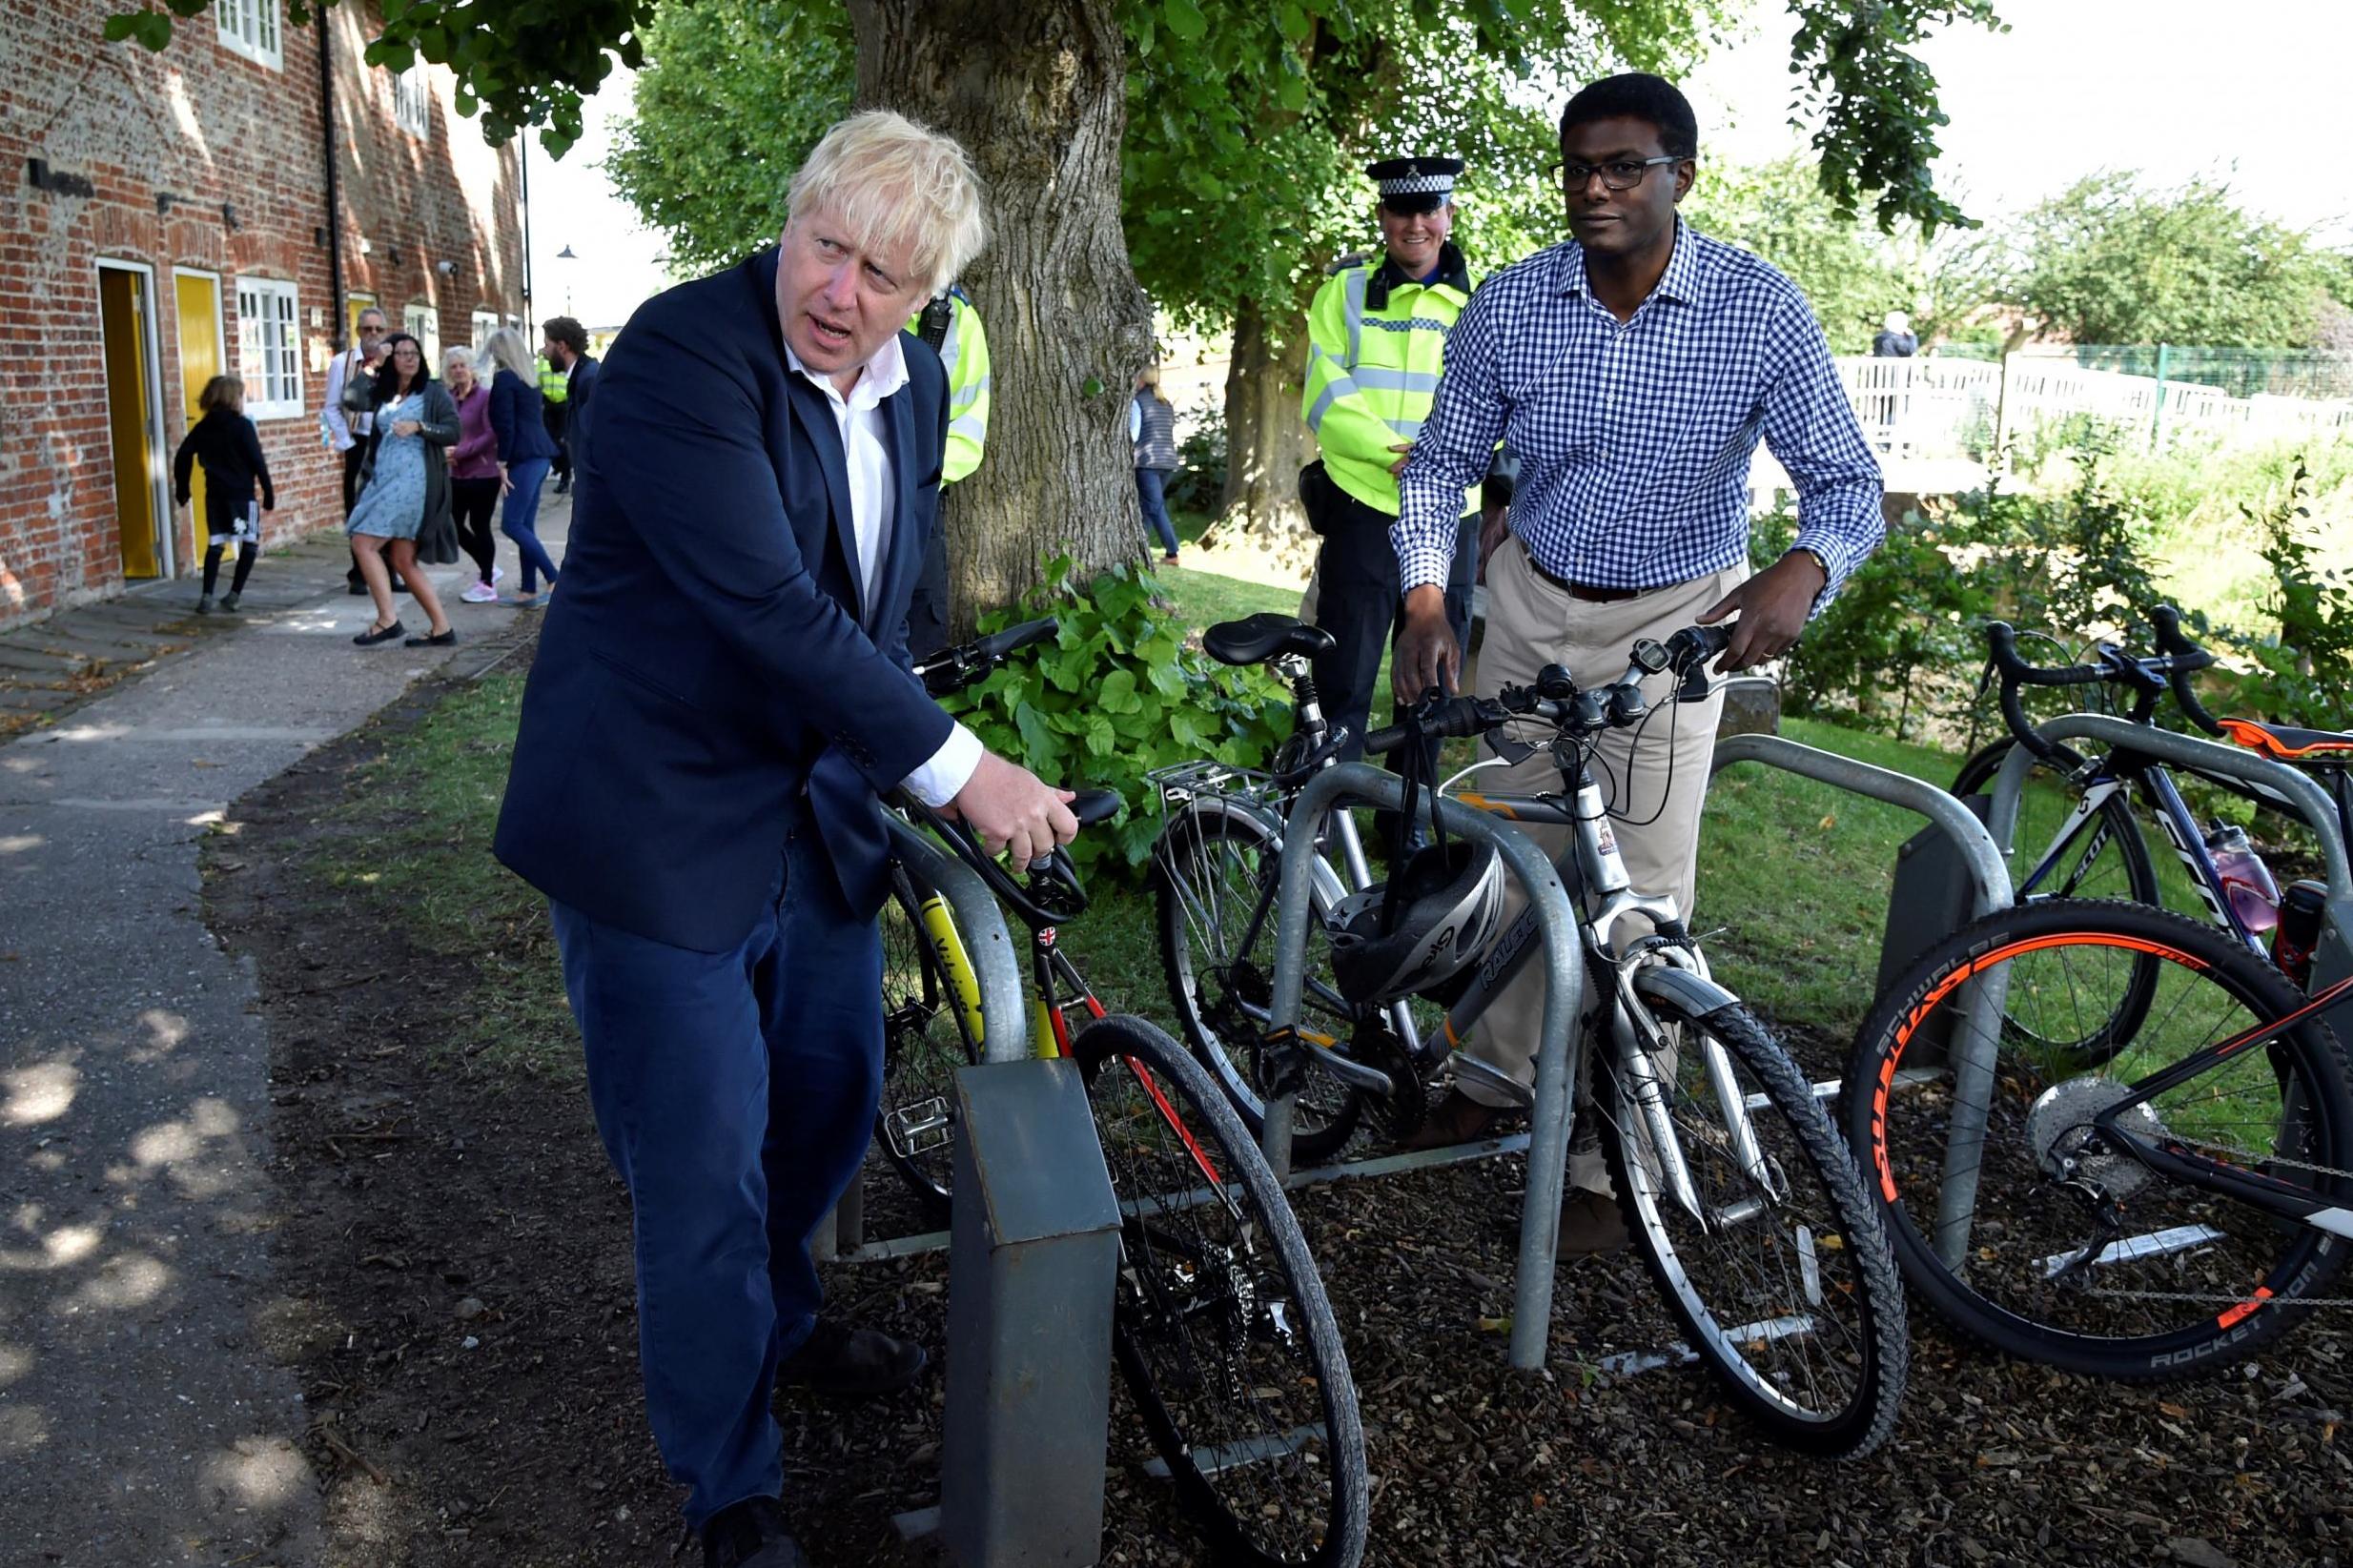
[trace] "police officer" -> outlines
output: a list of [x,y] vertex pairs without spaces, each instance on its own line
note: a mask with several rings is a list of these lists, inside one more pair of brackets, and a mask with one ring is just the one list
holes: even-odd
[[[1348,757],[1360,755],[1381,659],[1401,625],[1399,566],[1389,532],[1401,510],[1397,476],[1426,416],[1439,383],[1445,339],[1471,293],[1465,259],[1448,237],[1455,213],[1450,192],[1464,164],[1456,158],[1419,156],[1375,162],[1366,170],[1381,193],[1377,215],[1386,253],[1379,261],[1352,256],[1337,267],[1311,305],[1303,414],[1322,455],[1301,474],[1300,488],[1310,525],[1323,540],[1318,564],[1315,621],[1335,638],[1336,649],[1316,662],[1326,715],[1349,730]],[[1479,491],[1465,492],[1458,546],[1444,600],[1457,641],[1467,651],[1472,583],[1477,565]]]
[[[911,322],[908,329],[938,352],[948,377],[950,423],[942,473],[943,486],[955,484],[977,469],[984,456],[990,406],[991,369],[987,338],[979,315],[960,284],[935,299]],[[921,574],[911,599],[908,619],[908,642],[911,656],[919,660],[946,645],[948,596],[945,528],[934,530]]]
[[563,439],[569,413],[564,406],[569,391],[569,380],[565,372],[553,366],[543,354],[536,358],[539,387],[541,392],[543,426],[558,451],[552,466],[557,479],[556,495],[568,493],[571,477],[570,458]]

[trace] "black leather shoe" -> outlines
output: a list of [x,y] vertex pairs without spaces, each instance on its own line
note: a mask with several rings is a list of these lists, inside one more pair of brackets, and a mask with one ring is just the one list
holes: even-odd
[[356,645],[363,647],[377,646],[406,636],[404,625],[398,619],[389,625],[373,627],[368,631],[355,636],[352,640]]
[[407,636],[404,641],[404,647],[427,647],[454,645],[458,640],[453,626],[440,633],[421,636]]
[[347,595],[351,597],[365,597],[369,595],[369,590],[364,580],[355,578],[347,579]]
[[848,1328],[820,1317],[806,1341],[778,1369],[779,1387],[802,1387],[823,1395],[849,1398],[868,1398],[902,1390],[915,1383],[928,1366],[928,1354],[918,1345],[871,1330]]
[[704,1568],[808,1568],[808,1560],[788,1530],[778,1499],[758,1496],[723,1508],[706,1522],[703,1530]]

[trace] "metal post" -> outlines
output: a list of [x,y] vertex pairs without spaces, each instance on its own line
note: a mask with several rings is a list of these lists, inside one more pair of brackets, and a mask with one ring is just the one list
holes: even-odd
[[[1942,789],[1919,780],[1773,736],[1738,736],[1717,743],[1713,764],[1715,770],[1745,760],[1758,762],[1917,811],[1953,840],[1973,883],[1972,918],[2007,906],[2014,901],[2011,879],[1996,838],[1967,806]],[[2002,1012],[2006,976],[1998,974],[1969,985],[1960,1038],[1953,1047],[1956,1104],[1939,1200],[1936,1239],[1940,1254],[1956,1267],[1974,1203],[1993,1069],[1992,1042]]]
[[2156,374],[2156,386],[2150,445],[2152,451],[2161,448],[2164,424],[2164,414],[2169,358],[2169,345],[2161,343],[2158,345]]
[[1075,1061],[1057,1058],[966,1067],[958,1071],[940,1528],[950,1559],[961,1568],[1027,1568],[1040,1564],[1094,1564],[1100,1558],[1112,1351],[1110,1331],[1121,1220]]
[[[1584,980],[1575,916],[1560,879],[1534,842],[1488,814],[1427,794],[1422,809],[1442,820],[1447,832],[1495,845],[1538,911],[1546,988],[1536,1065],[1536,1081],[1508,1359],[1517,1370],[1541,1370],[1549,1332],[1557,1234],[1565,1177]],[[1356,801],[1394,810],[1402,807],[1402,785],[1396,776],[1363,764],[1345,764],[1320,771],[1299,795],[1286,825],[1280,865],[1277,944],[1270,1025],[1275,1029],[1296,1027],[1299,1017],[1315,851],[1324,817],[1337,806]],[[1288,1176],[1291,1104],[1287,1094],[1268,1103],[1263,1148],[1279,1180]]]

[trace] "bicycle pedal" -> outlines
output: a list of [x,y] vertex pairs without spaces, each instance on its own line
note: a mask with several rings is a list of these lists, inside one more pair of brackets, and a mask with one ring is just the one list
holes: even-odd
[[952,1119],[945,1097],[935,1097],[893,1110],[885,1116],[885,1128],[893,1148],[904,1158],[946,1148],[952,1140]]
[[1448,1061],[1455,1082],[1459,1086],[1466,1082],[1475,1082],[1487,1089],[1508,1095],[1514,1107],[1523,1110],[1533,1109],[1533,1089],[1477,1058],[1460,1050],[1450,1053]]

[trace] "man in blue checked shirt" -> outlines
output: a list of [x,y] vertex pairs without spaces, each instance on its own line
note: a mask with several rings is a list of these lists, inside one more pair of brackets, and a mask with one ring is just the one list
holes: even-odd
[[[1738,615],[1722,669],[1737,670],[1779,655],[1883,534],[1880,478],[1807,301],[1786,277],[1752,255],[1696,234],[1676,214],[1696,174],[1697,121],[1685,96],[1665,79],[1636,72],[1597,81],[1572,98],[1561,119],[1563,176],[1571,237],[1489,277],[1450,334],[1442,384],[1401,479],[1401,518],[1392,532],[1405,598],[1392,677],[1401,703],[1458,675],[1459,658],[1442,600],[1463,487],[1483,476],[1498,439],[1507,439],[1522,464],[1506,539],[1487,566],[1488,616],[1476,681],[1483,695],[1559,662],[1582,684],[1617,679],[1636,640]],[[1660,677],[1657,722],[1604,742],[1595,772],[1612,795],[1616,837],[1635,886],[1691,907],[1699,816],[1721,702],[1676,707]],[[1749,577],[1747,474],[1760,435],[1797,484],[1800,524],[1792,549],[1768,569]],[[1614,1249],[1626,1236],[1597,1150],[1580,1136],[1561,1233],[1564,1256]],[[1524,1084],[1531,1081],[1544,983],[1532,967],[1490,1010],[1474,1049]],[[1502,1115],[1501,1095],[1455,1089],[1413,1142],[1425,1147],[1483,1137]],[[1542,751],[1487,787],[1502,791],[1558,787],[1554,763]],[[1556,853],[1566,833],[1530,829]]]

